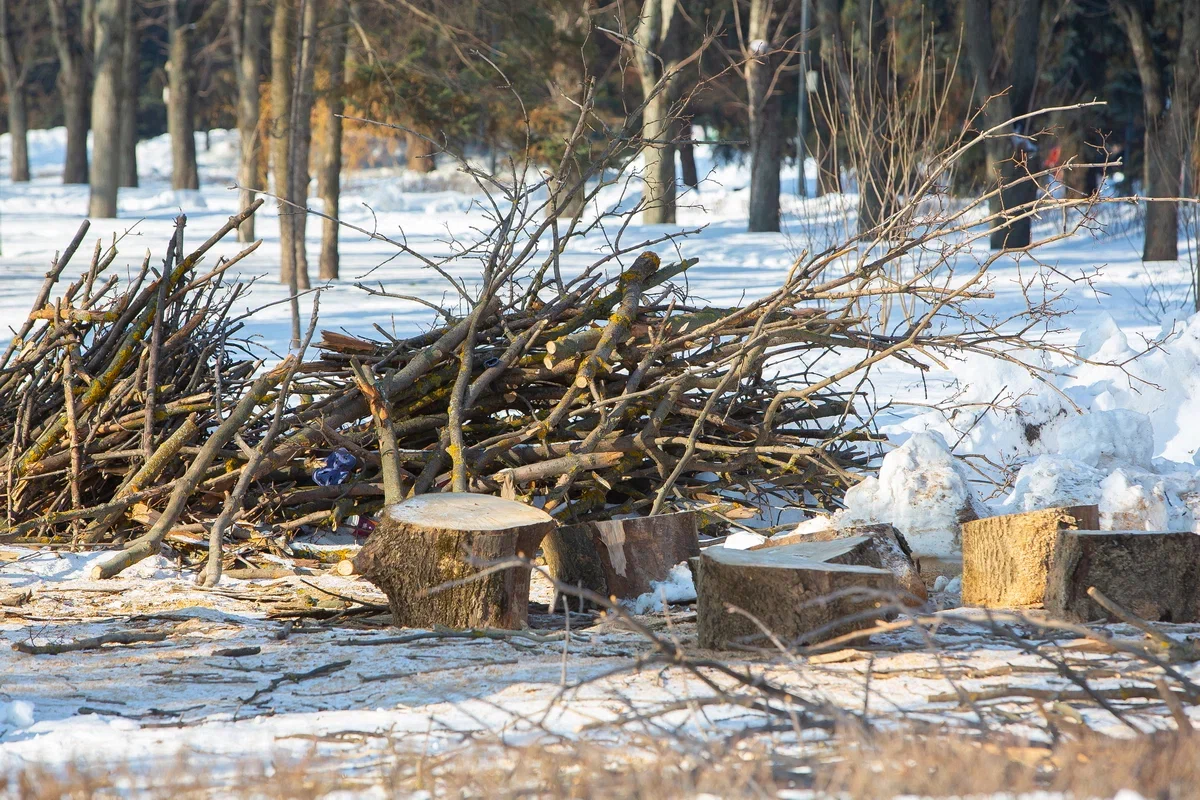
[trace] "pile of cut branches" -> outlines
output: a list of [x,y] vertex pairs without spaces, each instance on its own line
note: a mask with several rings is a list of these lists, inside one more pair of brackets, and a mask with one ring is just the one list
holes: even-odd
[[[652,514],[679,506],[749,504],[763,488],[818,502],[841,494],[865,459],[852,441],[868,434],[850,418],[852,398],[830,387],[803,392],[768,364],[773,357],[806,349],[827,349],[855,325],[854,318],[795,306],[795,297],[779,293],[737,309],[688,306],[671,281],[695,262],[665,265],[649,250],[616,276],[593,269],[564,282],[545,265],[523,276],[492,258],[465,315],[442,311],[441,324],[416,337],[375,341],[325,330],[316,359],[304,360],[304,347],[271,369],[235,337],[244,322],[232,310],[247,284],[223,282],[224,273],[254,246],[204,272],[200,259],[247,215],[242,213],[186,257],[181,218],[159,275],[147,260],[130,284],[104,277],[118,251],[98,245],[89,269],[51,301],[60,277],[84,238],[86,225],[55,261],[30,316],[9,347],[0,366],[5,511],[3,539],[124,544],[124,551],[97,576],[111,576],[164,543],[220,548],[221,537],[329,526],[413,494],[449,490],[499,493],[538,502],[564,520],[601,519],[624,513]],[[354,468],[329,486],[314,481],[314,469],[339,448],[355,456]]]

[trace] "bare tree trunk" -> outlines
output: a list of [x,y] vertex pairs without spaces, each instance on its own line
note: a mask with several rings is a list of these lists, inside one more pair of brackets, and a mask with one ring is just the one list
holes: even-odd
[[289,192],[293,206],[292,252],[298,290],[310,289],[307,260],[306,233],[308,192],[310,179],[311,124],[316,48],[316,27],[318,4],[315,0],[301,0],[302,15],[299,39],[299,50],[296,54],[296,81],[293,87],[289,143]]
[[126,17],[125,5],[130,0],[98,0],[96,7],[95,44],[95,76],[92,101],[93,157],[90,171],[90,188],[89,217],[113,218],[117,216],[121,95],[124,28]]
[[683,184],[693,189],[698,189],[698,175],[694,152],[694,144],[692,136],[692,126],[689,119],[682,124],[680,138],[679,148],[681,179]]
[[88,182],[87,136],[89,125],[89,65],[93,44],[93,0],[48,0],[52,35],[59,59],[58,85],[64,109],[64,122],[67,134],[63,179],[65,184],[82,184]]
[[293,87],[293,67],[296,8],[292,0],[276,0],[271,33],[271,72],[270,101],[271,117],[269,126],[271,167],[275,194],[284,199],[279,202],[281,260],[280,281],[290,285],[295,280],[291,219],[293,211],[286,201],[291,199],[288,193],[289,181],[289,136]]
[[[1196,75],[1200,67],[1200,4],[1184,2],[1177,55],[1173,68],[1174,82],[1168,101],[1164,78],[1158,64],[1150,29],[1139,5],[1125,0],[1114,0],[1113,6],[1116,18],[1128,37],[1141,82],[1146,125],[1145,144],[1145,195],[1150,198],[1175,198],[1181,194],[1181,175],[1186,153],[1190,145],[1190,131],[1200,97],[1200,78]],[[1143,261],[1172,261],[1178,259],[1178,202],[1173,199],[1147,202]]]
[[[255,193],[252,188],[259,180],[261,156],[259,141],[260,96],[259,79],[262,72],[262,7],[259,0],[230,0],[229,19],[238,89],[237,117],[241,151],[238,171],[239,197],[239,210],[245,210],[254,201]],[[254,241],[254,216],[250,216],[238,228],[238,239],[241,243]]]
[[889,60],[889,37],[886,17],[880,0],[864,0],[860,5],[859,33],[864,39],[861,55],[863,67],[859,81],[866,87],[855,103],[856,111],[869,133],[861,139],[865,146],[858,163],[859,193],[857,230],[860,235],[881,229],[894,212],[899,188],[894,173],[899,166],[890,149],[890,138],[887,134],[888,115],[892,113],[890,101]]
[[25,92],[28,58],[23,65],[18,63],[15,47],[21,41],[28,42],[30,35],[27,31],[22,38],[22,32],[11,27],[9,0],[0,0],[0,68],[8,94],[8,124],[11,142],[11,179],[13,183],[30,181],[27,140],[27,108]]
[[[771,89],[779,57],[767,53],[750,53],[744,69],[748,92],[751,167],[748,229],[752,232],[780,231],[780,173],[782,158],[782,130],[779,98]],[[768,0],[751,0],[747,40],[770,49],[770,26],[772,3]]]
[[328,84],[326,104],[328,114],[326,134],[318,172],[318,189],[327,217],[322,222],[322,239],[319,264],[319,277],[323,280],[336,280],[339,276],[339,226],[336,220],[339,214],[340,182],[342,163],[342,120],[340,116],[344,110],[344,90],[349,22],[347,5],[339,3],[332,8],[330,21],[332,30],[328,38]]
[[674,0],[644,0],[636,35],[637,45],[635,57],[646,102],[643,112],[642,136],[645,143],[643,147],[644,175],[643,222],[649,224],[674,223],[676,212],[675,146],[673,141],[672,106],[675,92],[676,46],[680,24]]
[[421,173],[429,173],[434,171],[436,166],[435,157],[435,148],[432,142],[416,134],[405,132],[406,147],[405,151],[407,169]]
[[171,0],[168,13],[169,57],[167,68],[169,81],[168,124],[172,154],[172,189],[199,189],[195,142],[193,85],[191,71],[191,12],[189,0]]
[[[983,106],[983,123],[989,128],[1005,125],[1016,114],[1026,113],[1030,107],[1036,74],[1038,35],[1040,26],[1041,0],[1016,0],[1012,52],[1008,54],[1009,72],[992,78],[995,53],[991,0],[964,0],[964,33],[967,52],[974,74],[976,100]],[[1029,153],[1019,135],[1024,131],[1010,126],[987,143],[988,172],[995,182],[988,189],[1001,188],[989,203],[992,214],[1008,213],[1022,214],[1036,197],[1037,185],[1030,178]],[[989,239],[992,249],[1027,247],[1031,240],[1031,219],[1026,216],[996,228]]]
[[134,18],[134,8],[139,0],[128,0],[126,5],[125,38],[122,56],[122,72],[124,76],[124,83],[121,100],[120,159],[119,185],[123,187],[138,187],[136,148],[138,139],[137,128],[140,40]]

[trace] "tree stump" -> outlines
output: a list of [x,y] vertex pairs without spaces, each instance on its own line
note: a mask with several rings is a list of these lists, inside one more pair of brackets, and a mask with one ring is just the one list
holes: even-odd
[[589,523],[560,529],[547,539],[543,551],[553,576],[564,583],[583,586],[599,593],[623,599],[634,599],[652,590],[651,581],[665,581],[674,566],[700,554],[695,514],[690,511],[670,514]]
[[431,589],[479,573],[489,563],[520,555],[532,557],[544,537],[557,525],[548,514],[531,506],[489,495],[458,493],[438,493],[418,496],[384,509],[377,527],[354,560],[354,569],[386,593],[396,627],[430,627],[437,625],[460,629],[476,627],[519,628],[528,616],[530,568],[513,566],[432,594]]
[[[893,574],[887,570],[845,562],[866,558],[873,550],[865,536],[826,542],[803,543],[756,550],[733,550],[721,547],[706,548],[696,563],[696,576],[699,646],[721,650],[735,643],[752,641],[761,646],[772,646],[757,623],[761,623],[788,647],[813,634],[815,641],[874,624],[873,619],[839,622],[851,616],[880,605],[876,592],[895,592],[898,588]],[[729,610],[730,605],[755,617]]]
[[983,519],[964,526],[964,604],[992,607],[1040,607],[1056,617],[1081,623],[1113,617],[1087,594],[1093,586],[1111,600],[1145,620],[1178,623],[1200,621],[1200,536],[1190,532],[1105,531],[1074,528],[1095,526],[1099,519],[1096,506],[1052,509]]
[[963,605],[1005,608],[1041,607],[1044,603],[1049,572],[1059,530],[1099,529],[1098,507],[1093,505],[1049,509],[987,518],[964,523],[962,530],[963,562]]
[[902,534],[891,525],[885,523],[824,530],[811,533],[799,533],[781,534],[771,537],[765,542],[749,549],[755,550],[808,542],[832,541],[842,539],[861,537],[868,539],[868,554],[861,564],[891,571],[895,577],[900,588],[909,595],[908,604],[918,606],[927,599],[927,589],[907,543]]

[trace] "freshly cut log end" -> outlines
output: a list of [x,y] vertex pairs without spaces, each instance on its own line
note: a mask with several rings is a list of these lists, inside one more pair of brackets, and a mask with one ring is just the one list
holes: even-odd
[[355,573],[354,561],[350,559],[342,559],[335,565],[334,570],[335,574],[346,577],[353,576]]
[[965,523],[962,528],[963,548],[963,604],[975,606],[1006,608],[1040,607],[1044,605],[1048,578],[1060,530],[1099,529],[1099,507],[1093,505],[1056,508],[987,518]]
[[831,529],[809,533],[794,533],[777,535],[749,549],[756,550],[796,544],[841,540],[853,538],[864,538],[862,561],[841,563],[858,563],[892,572],[899,586],[909,597],[905,598],[909,605],[919,605],[927,599],[927,590],[904,536],[890,524],[875,524],[838,529]]
[[[555,521],[543,511],[518,502],[489,495],[460,493],[425,494],[385,508],[374,532],[353,561],[353,569],[380,588],[387,596],[396,627],[431,627],[437,625],[461,629],[477,627],[519,628],[527,619],[530,567],[516,567],[499,570],[477,579],[463,581],[483,571],[488,564],[521,555],[531,558],[544,537],[556,527]],[[440,586],[459,581],[464,583],[434,592]]]
[[756,550],[736,550],[720,547],[707,548],[698,559],[696,574],[699,645],[718,650],[748,642],[771,648],[772,642],[764,636],[764,626],[787,648],[801,641],[816,641],[873,624],[874,619],[851,620],[852,616],[879,606],[883,595],[897,593],[895,577],[887,570],[845,562],[859,559],[870,549],[864,536],[827,542],[803,543]]

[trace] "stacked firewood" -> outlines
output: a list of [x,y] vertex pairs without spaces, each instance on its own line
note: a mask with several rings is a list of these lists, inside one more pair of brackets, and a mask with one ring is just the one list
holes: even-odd
[[204,269],[201,258],[246,215],[240,215],[187,256],[181,221],[157,272],[148,257],[131,283],[104,277],[118,250],[97,245],[89,270],[53,298],[60,277],[84,238],[84,229],[56,260],[31,313],[0,362],[0,459],[7,524],[0,537],[92,543],[149,539],[144,552],[156,551],[165,534],[209,532],[219,518],[218,536],[250,531],[295,532],[305,526],[328,527],[413,494],[453,490],[492,493],[534,502],[565,522],[706,506],[729,509],[752,506],[763,490],[815,504],[840,495],[863,460],[851,397],[830,387],[806,392],[778,373],[773,357],[826,351],[854,324],[854,317],[766,301],[725,309],[686,305],[671,282],[694,262],[663,264],[648,250],[616,277],[589,273],[565,281],[542,270],[485,283],[460,314],[441,309],[440,324],[417,337],[375,340],[323,330],[313,358],[294,353],[270,370],[238,336],[245,322],[231,311],[247,284],[224,282],[225,271],[254,248]]

